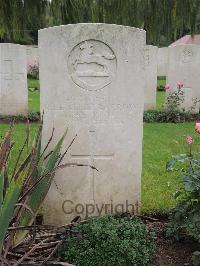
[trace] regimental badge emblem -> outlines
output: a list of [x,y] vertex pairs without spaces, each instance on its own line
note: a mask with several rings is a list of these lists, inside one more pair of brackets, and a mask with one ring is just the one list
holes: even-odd
[[187,48],[186,48],[182,51],[181,58],[182,62],[184,63],[188,63],[192,61],[193,57],[193,51]]
[[87,40],[80,43],[73,48],[69,55],[68,62],[68,69],[72,79],[75,84],[84,89],[90,91],[96,91],[102,89],[113,81],[116,74],[117,64],[116,56],[113,51],[108,45],[103,42],[96,40]]

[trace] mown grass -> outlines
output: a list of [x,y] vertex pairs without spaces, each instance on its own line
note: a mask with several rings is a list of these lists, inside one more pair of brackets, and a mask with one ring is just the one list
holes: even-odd
[[[165,91],[157,91],[156,107],[158,109],[162,109],[165,101]],[[162,77],[158,77],[157,81],[157,85],[158,87],[163,86],[165,86],[166,82],[166,78],[164,77],[160,78]]]
[[[185,152],[186,147],[185,142],[185,136],[193,131],[194,123],[174,124],[166,124],[150,123],[144,125],[143,155],[142,189],[142,209],[143,213],[166,213],[174,204],[173,194],[179,186],[180,180],[178,172],[173,173],[166,172],[165,168],[166,162],[170,159],[172,154],[175,154]],[[21,148],[25,138],[25,124],[16,124],[14,128],[13,141],[15,141],[15,145],[12,154],[12,166],[19,150]],[[0,137],[2,138],[10,125],[0,124]],[[31,141],[39,125],[37,124],[31,124]]]
[[[29,112],[39,112],[40,110],[40,94],[39,90],[31,91],[29,89],[28,94],[28,100],[29,108]],[[39,81],[37,80],[32,79],[28,79],[28,87],[31,88],[35,88],[39,89]]]
[[143,162],[142,185],[142,211],[145,213],[165,213],[173,206],[174,202],[173,193],[179,188],[180,182],[180,172],[168,172],[165,170],[166,162],[170,159],[172,155],[176,154],[185,153],[188,149],[187,145],[185,141],[186,135],[194,133],[194,123],[182,123],[178,124],[166,123],[161,124],[157,123],[149,123],[144,125],[143,150]]
[[35,88],[39,89],[39,80],[33,79],[28,79],[28,87],[31,88]]
[[157,91],[156,107],[158,109],[162,109],[165,102],[165,91]]
[[40,110],[40,95],[39,91],[29,91],[28,93],[29,101],[28,99],[29,108],[29,112],[39,112]]

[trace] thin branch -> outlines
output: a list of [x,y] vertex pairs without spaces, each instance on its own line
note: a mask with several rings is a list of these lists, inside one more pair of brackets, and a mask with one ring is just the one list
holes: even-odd
[[46,239],[42,241],[35,245],[33,246],[35,247],[33,247],[26,253],[25,254],[21,259],[16,262],[13,266],[20,266],[23,261],[32,253],[40,246],[44,243],[47,242],[48,239]]

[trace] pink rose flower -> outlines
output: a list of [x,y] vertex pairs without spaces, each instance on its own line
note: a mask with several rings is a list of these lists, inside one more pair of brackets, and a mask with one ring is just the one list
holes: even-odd
[[199,134],[200,134],[200,123],[196,123],[195,127],[195,131]]
[[186,141],[189,145],[193,144],[194,141],[193,140],[192,136],[188,136],[186,137]]
[[182,83],[184,82],[180,81],[177,83],[177,86],[180,90],[182,88],[184,84]]
[[166,84],[165,86],[165,90],[169,90],[170,88],[170,84]]

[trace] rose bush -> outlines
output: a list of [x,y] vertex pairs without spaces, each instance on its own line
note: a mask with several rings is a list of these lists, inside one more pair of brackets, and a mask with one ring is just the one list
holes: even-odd
[[186,234],[191,236],[200,242],[200,153],[197,146],[196,148],[194,145],[198,146],[200,130],[200,123],[196,123],[195,127],[196,135],[194,137],[190,135],[186,137],[186,142],[188,146],[187,154],[182,154],[177,156],[173,156],[172,160],[167,163],[167,170],[178,170],[178,166],[181,165],[181,171],[183,174],[181,178],[182,182],[181,188],[175,192],[174,196],[178,199],[178,203],[172,211],[170,218],[170,222],[169,227],[167,232],[169,236],[173,236],[178,240],[182,234]]
[[36,64],[30,65],[28,67],[28,72],[27,70],[28,74],[28,78],[35,79],[39,79],[39,67],[38,63],[34,63]]
[[184,101],[184,91],[182,90],[183,86],[183,82],[181,81],[180,80],[177,84],[177,88],[175,89],[172,88],[170,84],[166,84],[165,87],[165,89],[167,93],[166,102],[166,106],[168,110],[174,111],[179,110],[181,105]]

